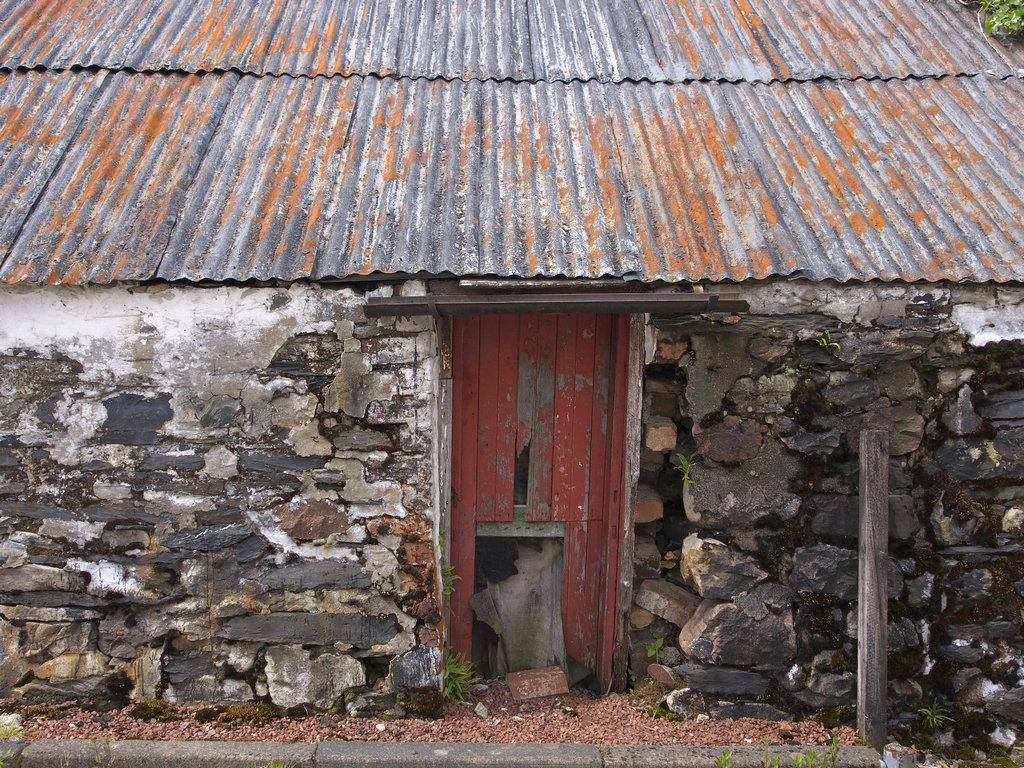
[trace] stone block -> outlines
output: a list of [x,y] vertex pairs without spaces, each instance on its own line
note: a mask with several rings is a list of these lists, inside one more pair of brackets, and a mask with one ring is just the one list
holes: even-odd
[[129,393],[122,393],[102,401],[108,415],[100,428],[103,433],[100,438],[103,443],[146,445],[155,444],[159,438],[157,431],[174,416],[170,406],[171,394],[164,392],[152,397]]
[[788,521],[800,511],[800,498],[788,490],[786,483],[779,482],[779,477],[794,477],[799,475],[798,458],[787,452],[780,442],[768,440],[757,457],[734,468],[704,462],[695,462],[690,465],[690,475],[694,482],[685,486],[683,498],[686,515],[691,522],[703,528],[750,530],[766,522]]
[[776,374],[769,376],[763,376],[755,380],[749,376],[738,379],[728,392],[728,396],[738,411],[750,414],[782,414],[792,401],[792,392],[796,384],[796,377],[790,374]]
[[307,703],[322,709],[331,708],[347,691],[366,684],[365,671],[359,661],[347,655],[326,653],[312,658],[310,653],[300,645],[279,645],[267,649],[265,656],[267,682],[270,698],[276,705],[288,708]]
[[331,560],[319,560],[317,561],[304,561],[271,568],[261,577],[261,583],[266,589],[299,592],[314,590],[367,590],[372,584],[372,573],[357,563]]
[[247,523],[231,523],[220,525],[205,526],[172,534],[163,539],[160,544],[168,549],[186,550],[200,552],[210,552],[232,547],[252,535],[252,530]]
[[275,508],[273,513],[279,518],[279,527],[295,541],[302,542],[324,539],[332,535],[345,533],[350,526],[345,510],[335,502],[324,500],[296,498],[290,502]]
[[679,627],[685,625],[690,619],[701,603],[699,598],[681,587],[662,579],[643,581],[636,593],[634,600],[637,605],[666,620]]
[[673,668],[673,673],[680,678],[685,686],[703,693],[715,694],[757,696],[767,692],[770,684],[770,679],[761,674],[747,670],[724,667],[706,667],[690,664],[683,664]]
[[390,674],[392,687],[396,689],[403,689],[440,688],[442,684],[441,661],[442,653],[440,648],[420,646],[395,658],[390,665]]
[[360,613],[320,614],[281,612],[263,615],[241,616],[229,619],[220,628],[217,636],[230,640],[242,640],[275,644],[330,645],[341,642],[365,649],[386,644],[395,639],[400,628],[394,615],[365,615]]
[[696,533],[692,533],[684,540],[681,551],[680,570],[683,577],[688,583],[693,584],[698,594],[705,598],[730,600],[768,578],[768,574],[751,556],[736,552],[722,542],[712,538],[703,539]]
[[999,428],[1024,426],[1024,390],[1004,390],[987,395],[978,409],[978,414],[991,422],[994,427]]
[[649,523],[661,519],[664,515],[664,503],[655,489],[645,486],[640,486],[634,499],[633,510],[634,523],[639,524]]
[[731,464],[751,460],[757,456],[762,445],[764,429],[760,423],[752,419],[743,419],[738,416],[728,416],[724,419],[706,428],[695,425],[692,431],[698,442],[698,450],[701,455],[716,462]]
[[642,581],[646,579],[655,579],[661,577],[661,564],[662,556],[653,536],[645,535],[637,535],[635,539],[633,560],[634,568],[634,576],[637,581]]
[[73,592],[84,591],[88,578],[83,574],[42,565],[27,564],[16,568],[0,568],[0,592],[21,592],[44,591]]
[[860,412],[879,399],[880,393],[879,384],[875,379],[866,377],[847,371],[832,371],[829,375],[829,382],[825,389],[825,396],[827,400],[837,406],[839,412],[845,414]]
[[974,408],[971,387],[963,386],[959,390],[949,409],[943,417],[943,424],[955,435],[965,435],[977,431],[982,425],[982,420]]
[[846,434],[852,451],[859,451],[859,430],[887,430],[889,434],[889,456],[901,456],[911,453],[919,448],[924,435],[925,423],[924,417],[910,405],[879,408],[867,413],[859,419],[859,429],[848,429]]
[[732,603],[723,603],[713,600],[705,600],[680,632],[679,639],[680,648],[689,658],[703,663],[745,666],[786,664],[794,659],[796,654],[796,637],[791,610],[778,614],[770,613],[760,620],[756,620]]
[[652,451],[663,453],[669,452],[675,448],[678,436],[676,424],[670,419],[663,417],[650,417],[646,425],[645,446]]
[[856,551],[844,549],[826,544],[819,544],[811,547],[799,548],[794,553],[793,571],[790,576],[789,585],[795,592],[812,592],[848,601],[856,598],[857,591],[858,560]]
[[634,605],[630,611],[630,626],[634,629],[642,629],[648,627],[654,622],[655,618],[654,614],[644,608]]

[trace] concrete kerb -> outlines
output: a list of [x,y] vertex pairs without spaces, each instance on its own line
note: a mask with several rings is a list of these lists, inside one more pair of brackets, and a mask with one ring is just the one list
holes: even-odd
[[[643,746],[601,747],[577,744],[463,744],[435,743],[325,742],[317,744],[296,744],[264,742],[101,740],[42,740],[29,743],[9,765],[15,768],[255,768],[272,764],[300,768],[471,768],[482,766],[520,768],[715,768],[715,759],[721,756],[725,747],[651,747]],[[878,768],[879,754],[867,747],[841,748],[836,768]],[[732,768],[764,768],[764,755],[759,747],[732,747]],[[773,747],[770,752],[779,757],[780,766],[788,766],[804,749]],[[815,750],[822,756],[826,750],[820,747]]]

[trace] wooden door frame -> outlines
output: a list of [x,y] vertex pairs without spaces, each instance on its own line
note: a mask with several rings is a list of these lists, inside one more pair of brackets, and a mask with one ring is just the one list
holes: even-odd
[[[623,524],[617,581],[609,574],[605,581],[619,594],[615,611],[610,689],[624,690],[626,686],[628,661],[628,619],[633,592],[634,518],[633,511],[634,501],[639,475],[639,462],[641,446],[642,380],[645,351],[644,338],[648,315],[630,314],[625,345],[627,356],[622,391],[624,399],[623,452],[620,502]],[[447,620],[449,607],[443,597],[442,568],[451,565],[450,547],[445,544],[452,542],[452,483],[453,477],[452,430],[455,413],[452,377],[452,317],[440,317],[436,321],[440,361],[439,372],[437,446],[439,491],[438,496],[438,560],[436,584],[438,606],[442,606],[442,643],[448,643],[449,627]]]

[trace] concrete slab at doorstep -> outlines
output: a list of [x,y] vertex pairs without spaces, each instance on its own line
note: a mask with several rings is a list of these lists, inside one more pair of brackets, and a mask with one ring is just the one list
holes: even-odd
[[[714,768],[725,747],[671,747],[637,746],[603,747],[579,744],[460,744],[444,743],[324,742],[316,744],[296,744],[269,742],[102,740],[38,740],[25,745],[18,762],[7,764],[22,768],[258,768],[272,763],[295,768],[469,768],[480,766],[506,768]],[[878,768],[879,754],[867,747],[841,747],[836,768]],[[760,747],[732,747],[732,768],[762,768],[765,762]],[[792,756],[803,752],[804,748],[774,747],[770,751],[780,757],[780,766],[792,765]],[[827,750],[816,746],[819,755]]]

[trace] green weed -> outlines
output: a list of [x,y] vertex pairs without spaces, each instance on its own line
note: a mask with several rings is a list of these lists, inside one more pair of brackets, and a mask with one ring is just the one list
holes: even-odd
[[474,674],[471,661],[466,658],[461,653],[445,648],[444,653],[443,698],[446,701],[461,702],[465,700],[471,686],[479,682],[479,678]]

